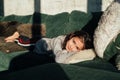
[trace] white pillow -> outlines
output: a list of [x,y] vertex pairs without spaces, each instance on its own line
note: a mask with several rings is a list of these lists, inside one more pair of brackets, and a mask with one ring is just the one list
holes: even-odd
[[104,52],[107,46],[116,35],[117,37],[117,35],[120,31],[120,2],[119,4],[116,0],[116,2],[112,2],[111,4],[106,10],[103,14],[99,22],[98,26],[95,31],[94,36],[94,45],[96,53],[99,57],[103,58],[104,54]]
[[96,56],[94,50],[92,49],[85,49],[87,50],[83,50],[79,52],[78,52],[75,54],[69,57],[69,58],[64,62],[68,64],[72,63],[76,63],[89,60],[93,60]]

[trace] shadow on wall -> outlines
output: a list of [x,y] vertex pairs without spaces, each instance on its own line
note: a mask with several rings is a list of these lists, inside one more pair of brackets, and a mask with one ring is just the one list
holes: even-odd
[[[33,20],[32,24],[35,25],[36,23],[36,26],[32,26],[32,30],[31,28],[32,32],[32,38],[36,37],[37,39],[37,36],[34,35],[40,34],[40,29],[41,31],[39,23],[40,25],[41,23],[41,14],[38,12],[34,12],[33,16]],[[38,37],[38,38],[39,38],[40,37]]]
[[[102,6],[101,8],[102,4],[102,0],[87,0],[87,12],[99,12],[100,11],[101,13]],[[34,12],[40,12],[40,8],[41,8],[40,4],[40,0],[35,0],[34,3]],[[4,16],[4,0],[0,0],[0,16]]]
[[4,0],[0,0],[0,16],[4,16]]
[[[34,3],[34,10],[33,19],[32,22],[33,20],[32,24],[41,24],[41,20],[40,9],[40,0],[35,0]],[[39,25],[35,27],[37,28],[34,27],[34,29],[32,25],[32,30],[31,28],[32,32],[32,38],[37,37],[34,35],[39,34],[40,34],[40,26]],[[39,37],[38,36],[38,38],[39,38]]]
[[[31,30],[32,32],[32,37],[30,41],[35,41],[41,39],[41,32],[40,33],[41,29],[40,24],[41,24],[41,20],[40,7],[40,0],[34,0],[34,12],[33,17]],[[28,49],[31,50],[35,47],[32,46]],[[38,35],[39,33],[40,35]]]
[[34,11],[36,12],[40,12],[40,2],[41,4],[40,0],[35,0],[34,3]]
[[87,12],[101,12],[102,8],[102,0],[87,0]]
[[[92,39],[92,41],[93,42],[94,34],[94,32],[98,25],[99,19],[100,21],[101,15],[104,13],[102,12],[92,12],[92,19],[81,29],[87,32],[90,36]],[[92,43],[92,48],[93,47],[93,43]]]

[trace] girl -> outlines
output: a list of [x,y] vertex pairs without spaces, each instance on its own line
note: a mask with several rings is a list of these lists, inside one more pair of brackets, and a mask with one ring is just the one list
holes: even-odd
[[[55,57],[55,61],[59,63],[66,63],[65,61],[71,56],[80,51],[86,49],[92,48],[91,45],[92,47],[92,42],[89,35],[87,35],[89,34],[85,32],[81,30],[82,31],[76,31],[67,35],[57,36],[59,37],[53,38],[43,38],[37,41],[36,45],[35,43],[35,47],[33,51],[33,52],[39,54],[50,54],[52,51],[52,53]],[[17,39],[15,38],[19,38],[21,35],[20,36],[21,32],[20,34],[17,30],[13,35],[6,38],[5,39],[6,42],[13,42]],[[26,43],[25,44],[26,46]]]
[[91,48],[92,44],[91,45],[91,40],[89,36],[86,32],[82,31],[76,31],[67,35],[61,36],[59,36],[55,38],[49,39],[51,38],[43,38],[38,41],[35,46],[35,49],[32,51],[38,54],[49,54],[49,52],[53,51],[52,52],[55,57],[55,61],[58,63],[67,63],[65,62],[67,58],[68,58],[77,52],[81,51],[82,50]]

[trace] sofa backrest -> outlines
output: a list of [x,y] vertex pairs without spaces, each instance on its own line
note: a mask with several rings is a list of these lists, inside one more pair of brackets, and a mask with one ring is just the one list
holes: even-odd
[[89,21],[92,17],[92,14],[91,13],[87,13],[79,11],[75,11],[77,10],[70,12],[72,13],[65,12],[54,15],[45,14],[41,13],[35,13],[32,15],[21,16],[17,15],[11,15],[3,17],[0,18],[0,21],[17,21],[23,23],[30,23],[32,24],[37,23],[42,24],[42,23],[46,25],[46,31],[47,29],[46,37],[51,37],[49,38],[55,37],[59,35],[67,34],[76,30],[79,30],[83,28]]

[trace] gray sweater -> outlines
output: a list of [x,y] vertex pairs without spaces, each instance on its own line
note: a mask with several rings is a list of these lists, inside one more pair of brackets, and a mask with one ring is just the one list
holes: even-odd
[[68,58],[74,54],[76,53],[74,52],[68,52],[64,49],[63,51],[62,47],[63,41],[64,43],[65,36],[57,36],[59,37],[51,38],[43,38],[39,40],[36,44],[34,51],[35,52],[39,54],[44,54],[49,51],[52,50],[54,55],[55,55],[55,61],[58,63],[67,63],[65,62],[67,59]]

